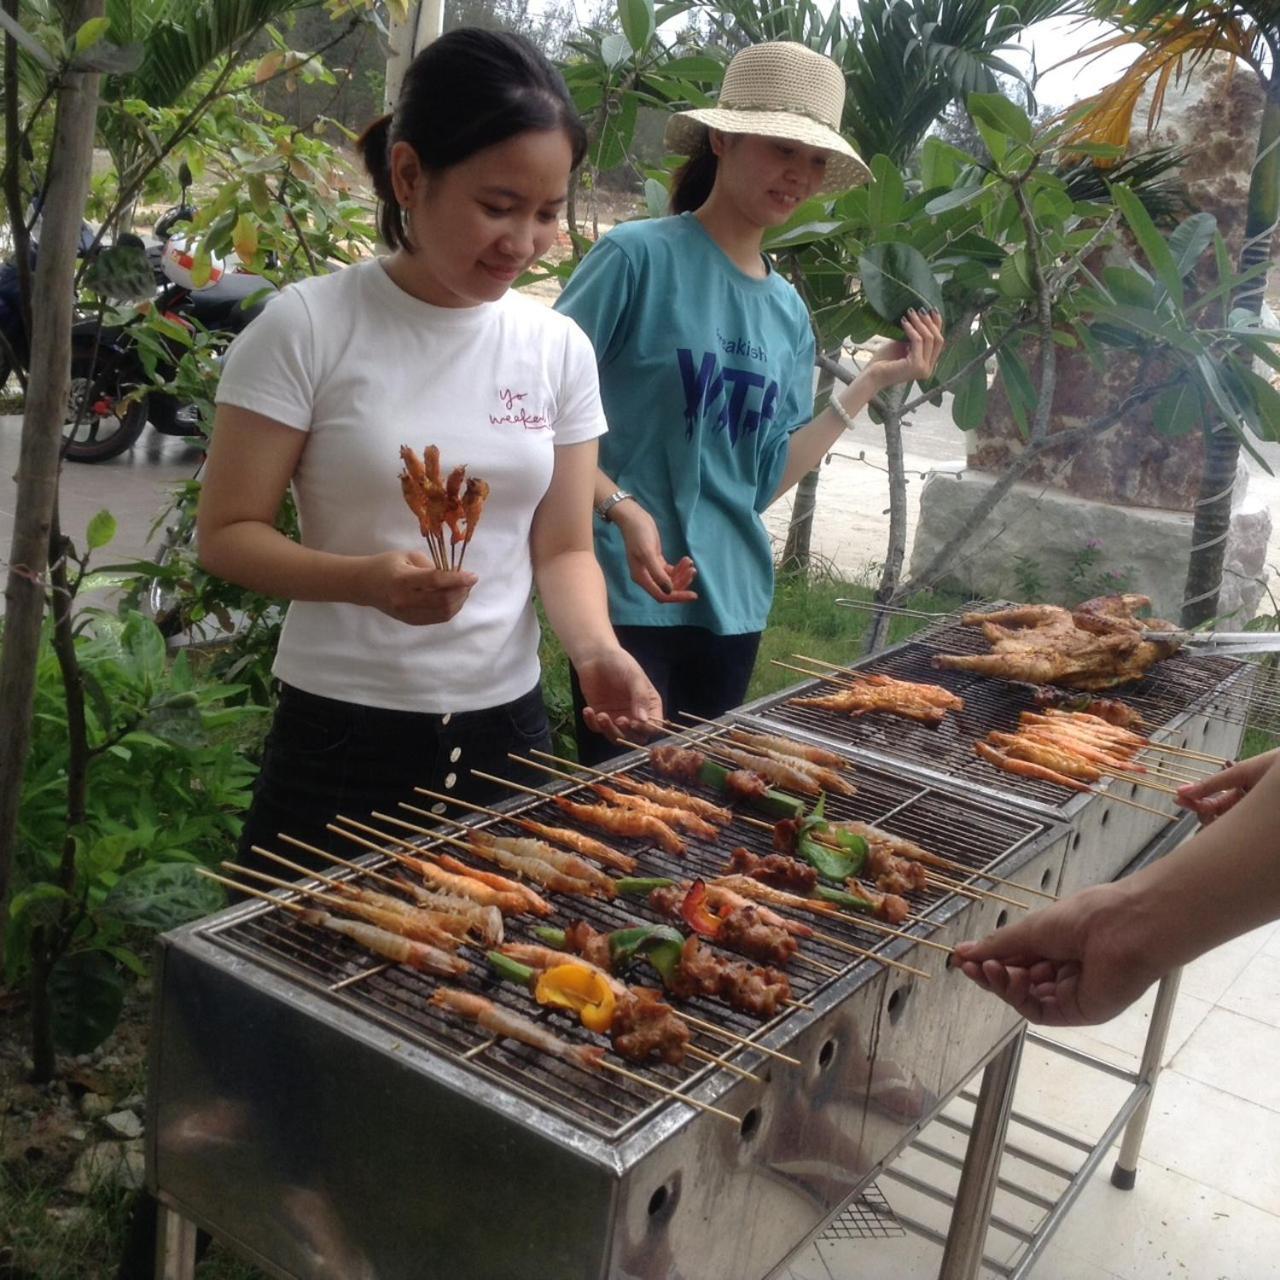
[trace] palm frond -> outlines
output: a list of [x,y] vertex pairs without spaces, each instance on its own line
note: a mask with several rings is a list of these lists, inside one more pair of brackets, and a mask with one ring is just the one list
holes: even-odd
[[1126,149],[1129,143],[1136,106],[1149,81],[1156,80],[1148,120],[1148,132],[1158,122],[1170,79],[1181,71],[1184,59],[1190,59],[1193,69],[1212,53],[1221,52],[1254,65],[1257,49],[1257,30],[1221,14],[1199,27],[1182,20],[1160,22],[1144,36],[1135,32],[1107,38],[1081,51],[1075,58],[1093,57],[1132,42],[1145,45],[1143,52],[1118,80],[1085,102],[1088,109],[1065,136],[1065,142],[1102,143]]

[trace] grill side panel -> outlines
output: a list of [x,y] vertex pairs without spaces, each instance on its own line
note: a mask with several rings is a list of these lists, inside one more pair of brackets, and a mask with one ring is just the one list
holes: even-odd
[[381,1045],[322,1018],[286,989],[269,992],[249,966],[214,967],[187,948],[167,945],[162,959],[153,1063],[149,1184],[226,1240],[270,1261],[286,1276],[340,1275],[346,1280],[546,1280],[550,1276],[605,1278],[604,1257],[612,1223],[615,1180],[612,1169],[571,1145],[486,1105],[480,1088],[459,1089],[423,1070],[418,1055],[401,1054],[393,1039]]

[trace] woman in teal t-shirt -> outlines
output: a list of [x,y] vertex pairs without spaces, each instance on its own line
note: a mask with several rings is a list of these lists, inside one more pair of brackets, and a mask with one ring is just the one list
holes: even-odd
[[[832,61],[796,43],[774,41],[743,50],[728,64],[718,106],[671,117],[666,145],[689,156],[671,191],[674,216],[619,226],[594,246],[555,304],[580,324],[594,344],[609,431],[602,441],[596,484],[597,550],[608,583],[610,615],[621,643],[636,657],[660,693],[669,718],[685,711],[710,718],[743,701],[773,593],[772,549],[760,514],[828,453],[851,420],[882,388],[931,375],[943,344],[938,314],[909,312],[902,320],[907,342],[888,343],[832,406],[813,418],[814,340],[805,306],[792,286],[772,268],[760,249],[766,229],[784,224],[799,203],[819,193],[836,194],[864,180],[867,169],[838,131],[844,99],[843,75]],[[579,751],[589,763],[619,750],[587,729],[578,716]]]

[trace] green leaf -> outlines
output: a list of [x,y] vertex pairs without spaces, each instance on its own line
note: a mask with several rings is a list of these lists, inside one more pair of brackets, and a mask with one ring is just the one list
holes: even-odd
[[1168,295],[1181,310],[1184,302],[1182,276],[1168,245],[1139,199],[1126,185],[1117,183],[1109,187],[1113,199]]
[[971,157],[936,137],[930,136],[922,144],[919,162],[921,182],[926,190],[940,187],[953,188],[962,170],[973,163]]
[[265,178],[262,173],[253,173],[248,176],[246,183],[252,207],[259,217],[265,217],[269,211],[271,203],[269,189]]
[[973,430],[981,426],[985,419],[988,399],[988,387],[985,366],[978,366],[957,388],[954,394],[952,406],[952,417],[957,427],[964,431]]
[[89,550],[96,550],[109,544],[115,537],[118,527],[116,519],[108,510],[104,509],[98,512],[91,518],[87,527],[86,537]]
[[1030,143],[1032,135],[1032,124],[1025,112],[1013,102],[999,94],[971,93],[965,101],[975,124],[982,123],[1010,138],[1023,143]]
[[1258,437],[1269,442],[1280,441],[1280,395],[1268,381],[1255,373],[1248,365],[1232,356],[1223,371],[1231,385],[1236,399],[1241,400],[1248,423]]
[[79,952],[64,956],[54,966],[49,978],[49,992],[52,1010],[53,1035],[56,1044],[67,1053],[78,1054],[91,1052],[107,1038],[118,1023],[124,1000],[124,983],[117,969],[103,953],[95,950]]
[[925,258],[912,246],[896,242],[872,244],[858,259],[863,294],[874,310],[884,319],[897,324],[905,312],[912,307],[942,310],[943,304],[941,290]]
[[1006,346],[999,349],[996,354],[998,368],[1012,413],[1023,435],[1027,435],[1029,424],[1029,414],[1034,410],[1038,398],[1025,365],[1016,352]]
[[652,178],[645,180],[644,191],[647,209],[650,217],[656,219],[665,215],[670,197],[667,188],[660,182]]
[[149,298],[155,293],[155,276],[144,247],[125,243],[108,246],[99,250],[86,269],[84,279],[85,286],[101,297],[118,302],[134,302]]
[[958,187],[928,202],[925,207],[925,213],[931,216],[937,216],[948,211],[970,204],[986,193],[987,188],[983,186],[971,186],[967,187]]
[[225,905],[225,895],[217,885],[199,874],[191,863],[157,862],[143,866],[123,876],[106,896],[100,911],[113,918],[129,924],[161,931],[201,918]]
[[1027,252],[1024,248],[1020,248],[1006,258],[999,271],[997,280],[1000,293],[1004,296],[1013,299],[1021,299],[1030,298],[1034,292],[1029,276]]
[[53,924],[58,920],[70,899],[64,890],[56,884],[40,881],[27,887],[15,894],[9,908],[10,921],[14,923],[25,920],[32,926]]
[[1201,428],[1204,423],[1203,407],[1199,393],[1195,386],[1189,383],[1180,383],[1163,391],[1156,397],[1153,406],[1153,425],[1160,434],[1172,438],[1184,436]]
[[632,47],[625,36],[617,33],[613,33],[604,37],[601,43],[601,54],[607,67],[612,70],[618,66],[632,54]]
[[1121,304],[1140,308],[1155,309],[1154,282],[1137,269],[1114,266],[1105,266],[1101,274],[1103,282],[1116,301]]
[[655,31],[655,16],[653,0],[618,0],[618,15],[623,30],[632,49],[638,52],[642,52]]
[[77,54],[83,53],[103,39],[111,25],[110,17],[98,17],[89,19],[81,25],[75,35],[73,43],[74,49]]
[[898,223],[905,201],[905,186],[900,173],[889,157],[881,154],[874,157],[871,163],[872,180],[868,186],[868,215],[871,226],[878,230]]
[[1193,269],[1212,242],[1217,229],[1216,219],[1211,213],[1200,212],[1192,215],[1179,224],[1169,237],[1168,244],[1176,269],[1184,277]]

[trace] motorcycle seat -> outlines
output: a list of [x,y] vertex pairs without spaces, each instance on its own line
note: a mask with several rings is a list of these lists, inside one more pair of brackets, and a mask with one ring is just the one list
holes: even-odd
[[241,306],[245,300],[265,289],[275,292],[275,286],[263,277],[251,274],[227,271],[215,284],[190,294],[189,313],[202,325],[210,329],[240,331],[265,307],[266,298],[248,307]]

